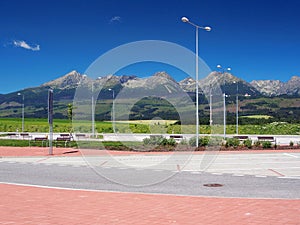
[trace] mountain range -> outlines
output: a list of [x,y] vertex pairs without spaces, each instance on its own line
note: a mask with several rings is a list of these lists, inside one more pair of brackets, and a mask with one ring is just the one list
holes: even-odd
[[[254,80],[250,82],[247,82],[229,73],[221,74],[218,72],[213,72],[205,78],[199,81],[199,85],[203,90],[207,90],[212,86],[220,86],[222,90],[229,94],[234,94],[236,85],[238,82],[240,94],[246,94],[255,96],[259,95],[268,96],[293,95],[300,95],[300,76],[293,76],[289,81],[285,82],[277,80]],[[148,81],[152,79],[153,86],[162,81],[162,80],[169,81],[176,83],[186,92],[195,92],[195,80],[189,76],[183,80],[176,82],[170,75],[165,72],[158,72],[148,78],[140,78],[134,75],[129,76],[125,75],[121,76],[109,75],[93,80],[75,71],[73,71],[57,79],[45,83],[40,86],[55,89],[69,89],[76,88],[80,81],[84,78],[85,82],[91,85],[93,82],[95,86],[98,86],[104,84],[104,87],[113,88],[116,86],[124,86],[128,87],[133,86],[143,86]]]
[[[95,91],[101,87],[101,92],[97,100],[111,100],[112,96],[111,89],[117,94],[124,88],[131,89],[138,88],[141,90],[160,91],[165,95],[180,91],[188,93],[195,102],[195,91],[196,83],[194,79],[188,77],[181,81],[177,82],[171,76],[165,72],[158,72],[148,78],[140,78],[134,75],[126,75],[122,76],[110,75],[98,78],[93,80],[87,76],[76,71],[71,72],[54,80],[45,83],[37,87],[28,88],[15,92],[0,95],[0,117],[12,117],[20,114],[20,109],[22,105],[22,100],[19,94],[24,95],[24,103],[26,106],[26,115],[33,117],[45,117],[47,114],[47,103],[48,89],[52,88],[55,94],[54,97],[57,114],[56,117],[66,118],[65,108],[68,103],[72,102],[76,89],[80,85],[85,85],[90,91],[93,85]],[[234,96],[238,93],[239,96],[252,96],[249,98],[281,96],[300,96],[300,76],[293,76],[288,82],[284,82],[276,80],[256,80],[249,83],[229,73],[222,74],[218,72],[213,72],[205,78],[199,81],[200,91],[207,93],[211,90],[215,92],[214,88],[219,88],[229,96]]]

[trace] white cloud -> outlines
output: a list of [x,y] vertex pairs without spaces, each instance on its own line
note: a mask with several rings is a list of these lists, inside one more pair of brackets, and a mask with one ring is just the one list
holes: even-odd
[[14,46],[23,48],[34,51],[39,51],[40,49],[40,45],[31,46],[24,41],[22,40],[14,40],[13,42]]
[[121,17],[119,16],[115,16],[110,19],[110,23],[117,22],[121,22]]

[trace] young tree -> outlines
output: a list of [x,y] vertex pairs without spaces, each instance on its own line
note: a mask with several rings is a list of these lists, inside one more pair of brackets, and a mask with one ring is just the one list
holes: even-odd
[[72,120],[73,116],[73,106],[70,102],[68,105],[67,115],[69,120]]

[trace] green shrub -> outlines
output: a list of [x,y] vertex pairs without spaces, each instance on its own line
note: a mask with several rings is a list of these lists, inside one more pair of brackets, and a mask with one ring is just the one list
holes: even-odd
[[196,145],[196,137],[193,137],[189,139],[189,145],[193,146],[194,148]]
[[263,143],[262,141],[262,146],[264,149],[269,148],[270,148],[272,147],[272,143],[269,141],[264,141]]
[[[207,146],[209,143],[209,139],[210,141],[209,137],[205,137],[207,136],[203,137],[200,137],[198,140],[199,147],[200,146]],[[190,137],[189,144],[190,145],[194,147],[196,146],[196,137],[192,137],[191,139]]]
[[226,142],[225,147],[237,147],[241,144],[240,143],[239,139],[235,138],[229,138],[225,140],[227,141]]
[[250,149],[251,147],[252,149],[252,140],[250,139],[246,139],[246,141],[245,139],[243,143],[244,145],[244,146]]
[[160,136],[150,136],[150,138],[147,138],[143,139],[143,144],[146,145],[150,145],[167,146],[174,146],[176,145],[176,141],[172,138],[168,139],[163,137],[164,136],[158,135]]
[[164,138],[162,138],[160,142],[159,144],[158,142],[158,145],[163,146],[167,146],[168,144],[168,139]]
[[257,147],[261,146],[261,142],[259,141],[255,141],[254,144],[255,147]]
[[163,137],[164,136],[158,135],[153,136],[155,135],[151,136],[149,137],[151,138],[147,138],[143,139],[144,146],[145,145],[160,145],[162,141]]
[[210,137],[208,145],[211,146],[221,146],[223,142],[223,138],[221,137]]
[[180,145],[188,145],[188,141],[185,139],[183,139],[180,141]]
[[176,143],[175,139],[171,138],[170,139],[166,139],[168,140],[167,144],[170,146],[176,146],[177,143]]

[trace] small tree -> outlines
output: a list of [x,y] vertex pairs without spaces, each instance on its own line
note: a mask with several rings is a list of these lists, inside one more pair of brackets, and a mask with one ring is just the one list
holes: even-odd
[[73,106],[70,102],[68,105],[67,114],[69,120],[72,120],[73,116]]

